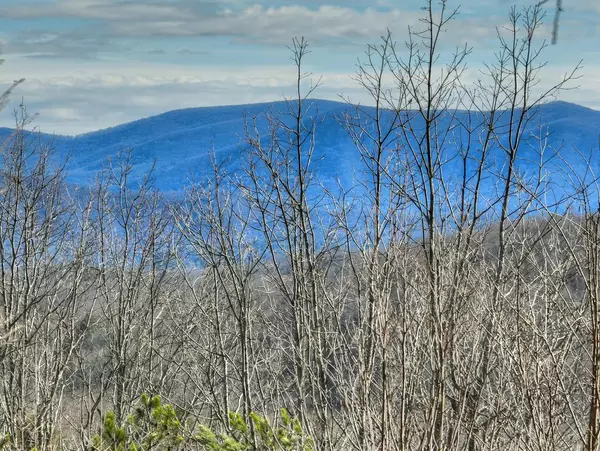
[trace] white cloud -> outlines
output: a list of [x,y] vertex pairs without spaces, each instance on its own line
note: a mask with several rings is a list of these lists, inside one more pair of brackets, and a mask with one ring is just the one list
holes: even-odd
[[[376,38],[385,32],[387,28],[404,32],[408,26],[418,26],[422,12],[414,8],[396,8],[381,10],[373,7],[357,9],[348,6],[324,5],[307,6],[298,4],[269,7],[257,3],[232,9],[227,6],[233,2],[200,2],[201,7],[189,0],[161,3],[152,1],[130,2],[118,2],[107,0],[60,0],[55,3],[27,3],[0,7],[0,17],[17,19],[35,19],[49,17],[60,17],[101,20],[97,25],[66,34],[62,39],[60,35],[51,36],[46,44],[78,45],[73,41],[95,39],[101,42],[111,38],[126,37],[174,37],[197,36],[221,36],[247,39],[254,42],[287,44],[292,37],[303,35],[315,42],[333,38],[365,41]],[[457,17],[456,22],[448,27],[454,38],[461,40],[494,35],[493,21],[497,19],[488,16],[485,21],[475,20],[465,15]],[[38,39],[38,44],[45,43]]]
[[[58,56],[78,58],[97,57],[99,53],[111,52],[117,54],[136,51],[135,46],[127,47],[120,43],[123,39],[169,39],[222,37],[231,39],[235,42],[287,45],[293,36],[304,36],[316,44],[326,44],[332,47],[351,44],[362,45],[375,40],[389,29],[400,39],[404,39],[409,25],[420,30],[423,26],[418,20],[424,14],[411,2],[399,8],[396,1],[381,10],[381,6],[361,7],[358,2],[333,1],[329,5],[318,1],[270,6],[238,0],[178,0],[163,2],[150,0],[134,1],[94,0],[59,0],[55,2],[29,2],[0,7],[0,17],[33,20],[48,17],[91,19],[99,21],[92,26],[73,26],[62,31],[28,30],[24,33],[9,36],[4,51],[10,54],[35,54],[39,56]],[[460,12],[446,27],[442,45],[452,46],[466,42],[472,45],[487,46],[496,40],[496,28],[506,24],[509,7],[500,0],[467,0],[460,8]],[[600,27],[586,25],[581,22],[590,19],[586,16],[576,18],[566,11],[563,15],[561,35],[564,39],[573,40],[598,36]],[[585,0],[583,6],[579,3],[572,11],[590,10],[595,0]],[[550,36],[550,25],[546,25],[544,33]]]
[[184,66],[144,63],[106,63],[93,61],[79,65],[76,71],[56,65],[51,70],[43,71],[44,63],[36,60],[18,59],[5,66],[0,72],[0,89],[7,86],[18,73],[26,72],[34,74],[14,92],[12,102],[0,115],[0,126],[13,126],[10,110],[16,106],[23,96],[30,112],[40,113],[36,123],[42,131],[69,134],[75,134],[99,129],[174,109],[191,107],[251,103],[262,101],[280,100],[283,94],[292,94],[294,74],[292,66],[270,66],[244,69],[215,67],[200,71]]
[[[255,4],[241,10],[221,12],[213,16],[193,15],[181,20],[175,20],[168,18],[158,18],[152,21],[135,20],[126,22],[114,21],[109,23],[107,31],[109,36],[132,37],[178,37],[211,36],[231,37],[254,42],[274,44],[287,44],[292,36],[304,36],[314,43],[354,41],[363,44],[380,36],[390,29],[404,34],[408,27],[423,28],[418,19],[422,16],[422,11],[405,9],[380,10],[373,8],[358,10],[349,7],[323,5],[312,8],[301,5],[271,7]],[[505,17],[489,17],[484,21],[458,15],[454,22],[447,26],[446,40],[456,43],[496,36],[494,26],[504,23]]]
[[[283,95],[294,95],[294,70],[290,65],[248,68],[243,71],[233,68],[212,68],[200,72],[184,66],[168,66],[157,64],[107,64],[91,62],[80,67],[76,73],[68,74],[57,70],[41,73],[27,80],[14,94],[12,106],[16,106],[23,96],[30,112],[36,112],[40,114],[35,122],[43,131],[52,133],[75,134],[91,131],[175,109],[193,107],[252,103],[266,101],[281,100]],[[370,103],[368,95],[351,79],[351,72],[324,72],[322,87],[315,93],[315,97],[338,100],[340,93],[349,96],[354,102]],[[600,82],[600,66],[585,67],[583,78],[573,85],[580,84],[582,89],[564,92],[561,99],[600,109],[600,99],[596,92]],[[570,67],[547,67],[542,73],[543,78],[539,89],[557,82]],[[7,85],[22,67],[18,63],[7,65],[6,70],[0,72],[1,78],[0,87]],[[11,126],[10,104],[8,109],[0,114],[0,126]],[[25,60],[25,67],[34,74],[41,62]],[[465,74],[467,83],[478,75],[475,68]]]
[[189,13],[184,2],[178,2],[170,4],[149,1],[139,2],[125,2],[109,0],[58,0],[54,2],[22,2],[0,8],[3,17],[18,19],[30,19],[54,17],[61,17],[124,21],[137,20],[155,20],[160,18],[168,20],[178,20],[187,18]]

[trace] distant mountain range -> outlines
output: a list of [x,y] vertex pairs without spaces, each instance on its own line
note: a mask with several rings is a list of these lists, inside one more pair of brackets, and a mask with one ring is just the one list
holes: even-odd
[[[286,108],[285,101],[258,104],[196,108],[176,110],[110,128],[75,136],[47,135],[41,134],[41,140],[55,145],[57,159],[63,159],[70,155],[68,167],[70,183],[86,184],[92,181],[108,157],[114,157],[122,149],[131,147],[135,166],[134,176],[142,174],[156,162],[155,176],[157,187],[166,192],[180,192],[191,176],[201,174],[208,166],[210,153],[214,150],[219,158],[227,158],[235,163],[239,158],[244,144],[245,118],[257,117],[257,129],[266,136],[269,127],[264,113],[276,111],[284,112]],[[344,182],[350,183],[359,155],[348,134],[340,124],[340,117],[352,108],[344,103],[321,100],[311,100],[309,114],[317,120],[315,160],[314,170],[321,180],[332,180],[338,177]],[[600,134],[600,112],[574,104],[558,101],[540,105],[535,124],[543,123],[549,134],[549,143],[556,148],[563,146],[565,158],[571,160],[569,154],[573,153],[573,164],[577,165],[574,146],[584,153],[598,148],[598,138]],[[1,128],[0,139],[6,138],[13,130]]]

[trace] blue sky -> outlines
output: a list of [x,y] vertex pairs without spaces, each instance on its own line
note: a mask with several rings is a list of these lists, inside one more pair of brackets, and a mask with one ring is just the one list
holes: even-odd
[[[293,89],[294,70],[286,47],[294,36],[305,36],[311,44],[312,52],[307,58],[305,67],[324,82],[314,96],[335,100],[340,94],[363,102],[367,98],[352,79],[358,58],[362,57],[367,43],[375,43],[388,27],[398,41],[404,41],[408,26],[418,24],[423,2],[414,0],[374,0],[370,2],[355,0],[270,0],[0,0],[0,42],[5,63],[0,69],[0,89],[19,77],[27,80],[14,93],[12,102],[0,115],[0,125],[11,126],[11,110],[24,98],[30,112],[39,113],[36,123],[44,132],[73,134],[95,130],[178,108],[279,100]],[[561,98],[600,110],[600,0],[564,0],[559,42],[543,53],[548,65],[542,73],[540,87],[555,83],[567,71],[583,60],[582,78],[575,83],[580,88],[562,93]],[[470,69],[466,77],[474,76],[497,47],[496,28],[505,24],[512,2],[505,0],[448,0],[449,7],[460,7],[460,13],[445,34],[444,49],[467,43],[475,49],[468,59]],[[550,39],[549,23],[539,36]]]

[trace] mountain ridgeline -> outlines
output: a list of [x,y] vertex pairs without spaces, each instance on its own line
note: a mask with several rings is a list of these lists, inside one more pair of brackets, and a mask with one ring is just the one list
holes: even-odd
[[[36,138],[53,147],[55,161],[60,162],[67,161],[68,182],[80,185],[90,184],[108,159],[113,158],[123,149],[131,149],[133,162],[132,181],[140,177],[153,167],[157,188],[166,193],[181,193],[193,178],[201,177],[210,166],[211,155],[215,155],[218,161],[226,161],[234,168],[242,168],[244,149],[248,147],[246,136],[247,124],[253,132],[258,132],[266,146],[272,141],[268,116],[276,117],[289,126],[293,118],[286,115],[287,105],[282,101],[245,105],[193,108],[176,110],[105,129],[74,136],[50,135],[41,132]],[[546,163],[546,169],[569,166],[576,171],[587,166],[585,159],[591,157],[592,169],[600,160],[593,151],[597,149],[600,130],[600,112],[577,105],[555,100],[534,109],[522,143],[520,170],[536,170],[541,157]],[[361,156],[348,130],[348,117],[357,119],[356,108],[345,103],[321,100],[310,100],[305,103],[304,125],[308,128],[314,127],[314,154],[311,167],[316,179],[333,187],[339,179],[344,187],[352,187],[360,176]],[[485,113],[470,113],[458,110],[443,113],[438,120],[437,128],[449,130],[441,157],[446,160],[445,174],[451,177],[454,171],[452,158],[466,142],[465,123],[476,124]],[[375,107],[361,107],[360,124],[366,130],[372,129]],[[399,130],[397,139],[388,139],[388,152],[401,151],[404,142]],[[393,111],[385,110],[381,112],[382,121],[389,123],[394,117]],[[0,134],[2,141],[10,138],[12,129],[2,128]],[[498,127],[507,127],[508,118],[499,118]],[[540,157],[540,142],[545,147]],[[413,112],[402,112],[407,118]],[[529,137],[534,138],[532,143],[527,142]],[[424,122],[417,118],[415,124]],[[496,164],[504,164],[496,158]]]

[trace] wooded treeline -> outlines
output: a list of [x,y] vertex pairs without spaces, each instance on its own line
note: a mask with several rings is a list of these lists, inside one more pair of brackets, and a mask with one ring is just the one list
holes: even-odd
[[5,449],[29,450],[89,449],[109,409],[122,424],[143,392],[159,395],[193,431],[199,422],[217,430],[228,430],[228,411],[272,417],[283,407],[298,418],[317,450],[600,450],[600,225],[598,190],[592,165],[585,173],[567,164],[564,154],[579,154],[584,162],[589,149],[559,148],[536,122],[536,108],[578,76],[574,70],[545,92],[538,89],[544,43],[535,37],[543,19],[539,8],[511,11],[508,28],[500,30],[497,56],[473,84],[466,81],[468,48],[448,51],[442,33],[455,14],[444,2],[425,7],[421,30],[411,30],[406,43],[398,44],[389,33],[368,49],[355,78],[376,104],[375,110],[354,106],[340,120],[360,153],[356,186],[333,189],[322,185],[311,168],[320,151],[313,144],[320,127],[309,107],[314,89],[302,68],[309,46],[300,38],[291,48],[298,71],[297,92],[284,115],[271,114],[269,134],[260,133],[248,117],[240,170],[232,171],[215,157],[212,172],[191,185],[182,198],[167,198],[154,188],[152,177],[133,181],[130,151],[109,162],[91,187],[73,187],[65,182],[66,168],[57,166],[51,151],[30,132],[26,114],[19,116],[16,133],[1,147],[0,214],[0,430],[9,435]]

